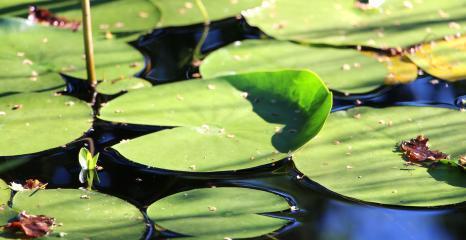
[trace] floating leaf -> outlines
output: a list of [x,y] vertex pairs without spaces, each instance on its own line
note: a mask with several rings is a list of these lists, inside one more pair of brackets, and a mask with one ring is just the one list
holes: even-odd
[[[11,191],[7,183],[1,179],[0,180],[0,207],[2,204],[6,204],[10,199],[11,193]],[[1,211],[1,206],[0,209]]]
[[[57,73],[61,72],[74,77],[85,79],[87,78],[85,61],[83,55],[82,35],[68,30],[32,25],[25,20],[15,19],[0,19],[0,54],[0,94],[6,92],[21,92],[40,91],[62,87],[65,83]],[[107,40],[95,40],[96,71],[98,80],[110,80],[119,79],[123,82],[127,79],[131,79],[140,69],[133,66],[143,66],[143,58],[139,52],[127,44],[122,42]]]
[[[0,112],[4,113],[0,118],[0,126],[2,133],[0,140],[0,156],[8,156],[34,153],[61,146],[70,142],[82,136],[92,125],[92,109],[85,103],[72,97],[64,96],[54,96],[50,93],[28,93],[12,95],[0,98]],[[21,105],[21,109],[15,109],[14,105]]]
[[[134,38],[138,35],[147,31],[155,27],[159,21],[160,15],[159,9],[149,0],[114,0],[110,1],[106,0],[91,0],[91,9],[93,28],[95,33],[109,31],[118,37],[125,39]],[[65,17],[70,20],[81,21],[82,15],[80,1],[70,0],[53,1],[47,0],[31,1],[33,0],[2,0],[0,3],[0,15],[5,16],[27,17],[29,6],[34,5],[47,9],[57,15]]]
[[31,214],[42,214],[54,217],[57,225],[50,237],[55,238],[59,237],[60,233],[64,233],[66,239],[77,239],[75,240],[90,239],[96,240],[103,239],[139,239],[143,236],[146,229],[143,216],[137,208],[126,202],[115,197],[95,192],[90,191],[66,189],[58,189],[54,190],[40,190],[33,193],[29,191],[20,192],[16,194],[13,200],[13,209],[24,210]]
[[371,52],[368,51],[364,51],[363,54],[370,56],[376,59],[387,67],[389,74],[384,78],[384,83],[387,85],[405,84],[413,81],[417,79],[418,75],[418,68],[407,56],[401,55],[389,56]]
[[286,220],[270,217],[262,214],[267,213],[288,210],[289,206],[285,199],[277,195],[262,191],[244,188],[226,187],[219,188],[197,189],[179,193],[166,197],[156,202],[149,207],[147,211],[149,217],[159,226],[165,229],[186,235],[193,236],[189,239],[195,238],[198,239],[230,239],[258,237],[272,232],[278,230],[289,222]]
[[425,71],[432,75],[444,80],[454,81],[466,79],[466,37],[460,37],[462,38],[457,38],[424,44],[416,48],[414,52],[408,55],[410,59]]
[[390,48],[405,47],[429,40],[440,39],[447,35],[454,35],[459,32],[464,32],[466,9],[466,3],[462,0],[452,0],[439,5],[438,1],[432,0],[415,1],[411,0],[393,0],[387,1],[379,7],[371,10],[363,10],[357,7],[352,0],[317,1],[299,0],[266,0],[260,7],[246,11],[245,15],[249,23],[260,28],[268,34],[278,39],[289,39],[309,43],[323,43],[333,45],[361,45],[379,48]]
[[453,168],[446,166],[440,166],[428,169],[419,167],[405,166],[400,153],[396,151],[397,145],[402,140],[418,135],[423,134],[430,137],[433,149],[440,149],[450,154],[452,159],[456,159],[465,152],[466,136],[463,129],[466,123],[466,117],[464,113],[448,109],[424,107],[393,107],[381,109],[374,109],[366,107],[359,107],[350,110],[332,113],[324,128],[316,138],[295,154],[294,159],[297,168],[311,179],[336,192],[360,200],[388,204],[414,206],[432,206],[452,204],[466,201],[466,175],[458,168]]
[[[326,83],[329,88],[345,92],[356,92],[358,93],[370,91],[382,85],[385,78],[389,76],[387,68],[382,62],[370,57],[366,56],[355,50],[305,46],[283,41],[265,40],[245,40],[247,41],[237,42],[227,47],[218,50],[210,54],[204,61],[200,69],[203,77],[208,78],[224,75],[227,75],[264,70],[271,70],[289,68],[295,68],[299,69],[306,68],[316,72],[322,79]],[[413,73],[416,77],[417,70]]]
[[[12,209],[5,204],[1,204],[3,205],[0,205],[0,226],[5,225],[12,219],[13,219],[18,216],[18,212]],[[4,231],[0,231],[0,239],[7,239],[9,238],[5,238],[5,233],[1,233]]]
[[129,78],[127,79],[123,79],[105,80],[103,81],[97,85],[97,91],[100,93],[111,95],[112,94],[117,94],[123,91],[128,91],[143,88],[152,86],[151,83],[145,80],[137,78]]
[[331,108],[331,94],[318,77],[309,71],[289,71],[251,73],[206,80],[195,80],[165,85],[131,92],[110,102],[102,108],[100,118],[104,120],[125,123],[164,126],[177,126],[178,128],[157,132],[126,142],[118,144],[113,147],[130,160],[150,166],[171,170],[204,172],[234,170],[253,167],[273,162],[286,157],[288,152],[298,148],[314,136],[321,128]]
[[[181,26],[202,23],[204,20],[202,15],[194,0],[152,0],[155,4],[159,6],[161,13],[161,19],[158,27]],[[210,21],[220,20],[229,17],[233,17],[240,14],[242,10],[244,10],[259,6],[262,1],[260,0],[202,0],[205,6],[209,16]]]

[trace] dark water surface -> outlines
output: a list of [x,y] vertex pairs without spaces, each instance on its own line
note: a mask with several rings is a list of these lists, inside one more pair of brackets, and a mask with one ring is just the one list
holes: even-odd
[[[129,139],[153,132],[166,129],[161,127],[117,124],[97,120],[85,137],[90,137],[97,150],[102,152],[99,164],[104,168],[99,174],[101,182],[94,187],[99,191],[120,197],[138,206],[142,211],[156,200],[177,192],[201,187],[218,186],[238,186],[256,188],[274,192],[283,196],[293,205],[297,207],[297,211],[271,214],[278,217],[290,219],[292,223],[280,230],[276,239],[421,239],[439,239],[444,240],[463,239],[466,234],[466,203],[453,206],[434,208],[421,208],[386,206],[365,203],[350,199],[331,192],[307,178],[301,178],[291,161],[285,159],[277,163],[252,169],[235,172],[225,172],[217,174],[183,174],[146,167],[130,162],[108,147],[124,139]],[[148,61],[146,68],[139,75],[156,84],[191,78],[197,71],[196,67],[191,66],[191,54],[202,33],[203,25],[160,29],[131,43],[145,54]],[[378,107],[402,105],[431,106],[461,109],[466,93],[466,83],[431,82],[434,78],[424,74],[414,82],[404,85],[382,87],[369,93],[346,96],[335,91],[333,111],[343,110],[359,105]],[[65,148],[53,149],[42,153],[22,157],[12,165],[8,160],[14,157],[0,158],[1,178],[8,182],[13,181],[23,181],[29,178],[36,178],[49,183],[48,188],[75,188],[83,186],[77,181],[80,167],[76,157],[80,148],[89,142],[83,140],[70,144]],[[235,41],[246,39],[254,39],[267,37],[257,29],[249,27],[243,19],[233,18],[215,22],[211,26],[209,35],[201,50],[205,54]],[[90,99],[87,89],[72,79],[68,79],[69,94],[78,96],[82,99]],[[150,227],[147,238],[160,240],[177,234],[168,232],[159,232]],[[97,96],[98,101],[106,102],[116,96]],[[275,239],[268,237],[261,237],[257,239]]]

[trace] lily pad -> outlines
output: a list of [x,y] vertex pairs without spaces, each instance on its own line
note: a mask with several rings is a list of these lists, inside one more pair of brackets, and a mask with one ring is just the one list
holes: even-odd
[[[204,22],[204,19],[194,0],[152,0],[155,4],[159,6],[161,13],[161,19],[157,27],[181,26],[186,25],[190,25]],[[260,6],[262,0],[202,0],[208,13],[210,21],[218,20],[229,17],[233,17],[240,14],[244,10],[255,7]]]
[[[15,218],[18,214],[18,212],[17,212],[5,205],[1,205],[3,206],[0,206],[0,223],[2,223],[2,226],[8,222],[11,219]],[[9,239],[4,237],[6,234],[0,231],[0,239]],[[8,235],[10,235],[9,233]]]
[[112,95],[110,94],[116,94],[123,91],[128,91],[152,86],[153,85],[149,82],[143,79],[135,78],[126,78],[128,79],[123,78],[125,79],[105,80],[98,84],[96,90],[100,93]]
[[192,236],[188,239],[230,239],[258,237],[278,230],[290,222],[286,220],[271,217],[261,214],[287,210],[290,208],[285,199],[275,194],[262,191],[244,188],[226,187],[217,188],[197,189],[179,193],[166,197],[156,202],[149,207],[147,211],[149,217],[159,226],[165,229],[182,234]]
[[331,108],[331,93],[313,72],[287,70],[285,71],[251,73],[206,80],[193,80],[134,91],[112,101],[101,109],[101,119],[116,122],[136,124],[179,127],[172,130],[166,130],[154,133],[129,141],[125,141],[113,147],[123,155],[134,161],[149,166],[178,171],[187,171],[206,172],[234,170],[253,167],[273,162],[287,156],[289,151],[293,151],[315,136],[322,126]]
[[332,113],[324,128],[316,138],[295,154],[294,159],[297,168],[311,179],[336,192],[346,196],[365,201],[386,204],[413,206],[433,206],[453,204],[466,201],[466,174],[458,168],[439,166],[430,169],[416,166],[406,166],[401,153],[395,151],[397,144],[403,140],[410,139],[422,134],[430,138],[431,148],[437,150],[451,154],[451,159],[457,159],[461,155],[465,154],[466,137],[463,133],[466,122],[466,114],[455,110],[429,107],[392,107],[381,109],[374,109],[366,107],[359,107],[351,110]]
[[389,72],[388,76],[385,77],[384,82],[387,85],[405,84],[413,81],[417,79],[418,75],[418,67],[407,57],[403,55],[389,56],[371,52],[366,51],[362,53],[375,58],[381,63],[385,64]]
[[11,193],[11,191],[8,185],[4,180],[0,179],[0,212],[1,210],[1,206],[2,204],[6,204],[10,199]]
[[260,7],[246,11],[245,15],[249,23],[260,28],[268,34],[278,39],[289,39],[309,43],[323,43],[333,45],[361,45],[379,48],[390,48],[405,47],[429,40],[440,39],[447,35],[454,35],[465,31],[466,21],[466,3],[462,0],[453,0],[443,3],[439,6],[438,1],[432,0],[415,1],[411,0],[391,0],[374,9],[366,10],[358,8],[353,0],[316,1],[300,0],[267,0]]
[[466,37],[457,38],[424,44],[418,47],[415,52],[408,55],[410,59],[416,63],[422,69],[432,75],[444,80],[454,81],[466,79]]
[[53,94],[47,93],[28,93],[12,95],[0,98],[0,128],[2,132],[2,136],[0,139],[0,156],[8,156],[34,153],[61,146],[70,142],[80,137],[91,127],[92,121],[92,109],[85,103],[72,97],[64,96],[53,96]]
[[[9,92],[21,92],[40,91],[59,88],[65,84],[58,73],[62,72],[74,77],[86,79],[86,67],[83,57],[83,51],[82,35],[68,30],[32,25],[25,20],[17,19],[0,19],[0,40],[2,44],[0,48],[0,93]],[[96,71],[98,79],[129,79],[144,66],[144,60],[140,53],[126,43],[109,40],[97,40],[95,44]]]
[[[93,28],[94,32],[100,32],[104,33],[107,31],[113,32],[116,38],[121,37],[125,39],[133,38],[155,27],[160,19],[160,12],[157,6],[149,0],[114,0],[110,1],[106,0],[91,0],[91,9]],[[2,0],[0,4],[0,15],[6,16],[27,17],[29,6],[34,5],[47,9],[59,17],[65,17],[69,20],[76,21],[81,21],[82,17],[81,6],[81,2],[74,0],[63,0],[59,1],[41,0],[37,1],[25,0]]]
[[29,214],[40,215],[44,215],[55,218],[57,224],[50,236],[45,238],[58,238],[60,233],[64,233],[63,239],[91,239],[95,240],[104,239],[141,239],[145,232],[146,227],[142,213],[134,206],[118,198],[100,193],[82,190],[66,189],[55,189],[53,190],[25,191],[19,192],[14,196],[13,203],[13,209],[20,211],[26,210]]
[[[417,75],[417,67],[412,63],[398,72],[393,69],[392,65],[403,66],[401,60],[395,63],[396,58],[391,58],[380,56],[373,54],[363,54],[359,51],[348,49],[338,49],[326,47],[307,46],[295,44],[286,41],[264,40],[245,40],[220,49],[212,53],[206,58],[201,66],[200,70],[203,77],[208,78],[224,75],[228,75],[261,70],[268,70],[288,68],[305,68],[314,71],[319,75],[329,88],[345,92],[358,93],[367,92],[383,85],[384,81],[388,83],[392,83],[396,82],[414,80]],[[390,68],[390,73],[387,68]]]

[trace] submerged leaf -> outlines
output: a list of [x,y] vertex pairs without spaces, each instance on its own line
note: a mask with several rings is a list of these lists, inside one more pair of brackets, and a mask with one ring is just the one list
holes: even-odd
[[26,210],[19,213],[17,218],[10,222],[5,226],[4,226],[6,230],[13,232],[21,232],[29,238],[37,238],[45,236],[52,232],[53,227],[56,219],[43,215],[31,215],[26,213]]
[[425,162],[430,162],[430,163],[449,158],[449,155],[436,150],[430,150],[428,144],[429,139],[422,135],[420,135],[408,141],[402,141],[399,147],[408,161],[415,163],[420,163],[425,164]]

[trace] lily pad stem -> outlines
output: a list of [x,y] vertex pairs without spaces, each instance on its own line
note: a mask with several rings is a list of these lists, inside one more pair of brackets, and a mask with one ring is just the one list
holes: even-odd
[[92,88],[95,88],[97,82],[95,70],[94,54],[94,50],[92,34],[91,16],[90,5],[90,0],[82,0],[82,16],[83,22],[84,38],[85,54],[86,58],[87,74],[88,81]]
[[209,30],[210,23],[210,19],[208,13],[208,12],[202,0],[195,0],[195,2],[197,6],[203,17],[204,25],[204,29],[200,39],[196,46],[194,50],[193,57],[193,63],[200,61],[202,57],[202,55],[201,50],[202,46],[206,40]]

